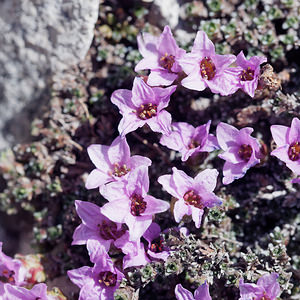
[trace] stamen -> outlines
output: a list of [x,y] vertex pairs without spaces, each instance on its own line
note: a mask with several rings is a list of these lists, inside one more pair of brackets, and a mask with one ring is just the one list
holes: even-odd
[[288,154],[289,158],[293,161],[297,161],[300,157],[300,142],[297,141],[297,142],[292,143],[289,148],[288,150]]
[[113,273],[109,271],[104,271],[106,272],[102,272],[99,274],[99,278],[98,282],[101,284],[103,284],[107,287],[115,286],[117,282],[117,274]]
[[196,140],[192,139],[191,139],[190,143],[188,145],[188,149],[194,149],[198,147],[199,145],[200,147],[200,142]]
[[253,151],[251,146],[250,145],[242,144],[240,147],[239,151],[238,152],[239,157],[243,159],[246,162],[248,162],[251,157]]
[[172,70],[171,70],[173,65],[175,61],[175,56],[171,55],[168,55],[168,53],[165,53],[165,55],[161,57],[159,62],[160,66],[167,70],[169,71],[167,72],[172,72]]
[[212,80],[214,77],[216,73],[216,69],[215,65],[213,61],[210,57],[205,57],[201,60],[200,65],[200,71],[202,78],[206,79],[207,80]]
[[149,104],[141,105],[140,108],[137,109],[137,115],[140,119],[145,120],[152,118],[154,116],[156,116],[157,112],[157,105],[150,103]]
[[254,70],[252,70],[249,66],[248,68],[243,70],[241,73],[240,77],[241,81],[250,81],[254,79],[254,72],[255,74]]
[[131,169],[126,166],[126,164],[123,164],[121,167],[118,162],[113,165],[113,169],[111,171],[112,175],[113,175],[117,177],[121,177],[125,175],[129,172],[130,172]]
[[147,206],[147,202],[146,202],[142,199],[145,199],[140,195],[135,193],[130,197],[131,203],[131,214],[134,216],[139,216],[144,212],[145,212]]
[[163,251],[163,239],[159,237],[160,238],[158,238],[153,241],[152,242],[150,248],[151,251],[155,253],[159,253]]
[[101,224],[98,224],[99,229],[99,233],[101,237],[105,240],[111,240],[109,239],[115,240],[121,237],[125,232],[126,231],[124,227],[122,227],[119,229],[118,230],[117,224],[111,221],[109,221],[103,220]]
[[191,205],[197,207],[195,208],[203,209],[205,205],[204,204],[202,201],[202,198],[193,190],[189,190],[184,194],[183,198],[186,203],[186,204]]

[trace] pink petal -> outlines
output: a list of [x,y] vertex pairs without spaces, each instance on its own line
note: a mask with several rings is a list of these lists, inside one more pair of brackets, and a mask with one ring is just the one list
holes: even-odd
[[135,72],[142,71],[140,70],[151,69],[149,70],[160,68],[160,66],[158,62],[158,57],[156,56],[150,56],[152,57],[147,57],[142,59],[135,67]]
[[142,237],[142,236],[151,224],[152,222],[152,217],[146,216],[140,216],[136,217],[129,213],[126,217],[125,222],[129,229],[130,239],[130,241],[135,241]]
[[99,206],[90,202],[85,201],[75,200],[75,204],[76,210],[78,215],[82,221],[82,223],[91,229],[96,229],[99,223],[102,219],[103,217],[101,214],[101,210]]
[[145,122],[148,124],[152,131],[157,132],[168,135],[169,134],[171,133],[171,123],[172,121],[171,114],[164,110],[161,110],[156,116],[149,119]]
[[289,144],[291,144],[295,142],[300,141],[300,120],[297,118],[293,118],[289,134],[288,138],[289,142]]
[[128,201],[120,200],[116,200],[105,204],[101,209],[102,214],[104,215],[111,220],[118,223],[125,223],[125,219],[128,214],[130,214],[130,202]]
[[173,131],[170,135],[162,135],[161,139],[160,140],[160,144],[169,148],[170,149],[177,151],[181,151],[181,150],[184,146],[181,136],[178,132]]
[[238,138],[239,132],[239,130],[232,126],[228,124],[222,122],[218,124],[216,131],[217,138],[218,142],[222,149],[226,151],[229,148],[227,147],[238,146],[236,142]]
[[129,167],[132,169],[134,169],[140,166],[151,166],[152,162],[151,159],[148,158],[143,156],[137,155],[135,155],[130,158],[130,163]]
[[115,91],[114,91],[111,97],[111,102],[116,105],[119,109],[121,113],[121,114],[125,114],[135,109],[135,107],[132,102],[132,91],[130,90],[124,89],[120,89]]
[[207,34],[203,31],[198,31],[196,36],[192,50],[192,53],[198,52],[202,53],[206,53],[202,56],[207,56],[206,54],[209,53],[210,55],[207,55],[209,56],[213,54],[215,53],[215,47],[212,41],[208,38]]
[[290,128],[286,126],[280,125],[272,125],[270,129],[271,130],[272,136],[275,142],[279,147],[284,145],[289,144],[288,139]]
[[170,73],[166,70],[161,70],[157,69],[159,70],[152,70],[147,80],[147,84],[151,86],[167,86],[172,84],[177,77],[178,75],[174,73]]
[[264,289],[260,287],[255,284],[249,283],[244,283],[241,279],[239,286],[240,292],[240,296],[241,296],[240,300],[256,299],[260,299],[263,295],[264,293]]
[[130,156],[130,149],[125,137],[122,137],[118,136],[112,143],[108,150],[108,155],[109,159],[112,164],[117,163],[125,163],[129,160]]
[[215,188],[217,183],[217,179],[219,172],[215,169],[207,169],[201,172],[194,178],[195,186],[199,186],[204,187],[207,191],[212,192]]
[[160,235],[161,229],[159,225],[156,223],[154,221],[146,231],[143,236],[148,242],[149,244]]
[[244,55],[243,51],[239,51],[241,52],[237,55],[236,59],[236,63],[237,65],[243,67],[241,68],[246,69],[249,65],[248,61]]
[[197,53],[186,53],[182,58],[178,59],[178,62],[183,71],[187,74],[189,74],[193,72],[199,68],[199,65],[202,57],[201,54]]
[[177,223],[179,223],[185,214],[186,215],[190,215],[191,213],[191,211],[189,205],[185,204],[184,200],[183,199],[179,199],[179,200],[175,202],[174,209],[174,218]]
[[157,48],[159,37],[154,36],[148,33],[143,33],[143,35],[139,35],[137,36],[137,40],[139,51],[143,56],[144,57],[149,57],[157,56],[158,53]]
[[172,178],[172,183],[176,188],[181,197],[193,186],[193,179],[187,175],[186,174],[186,173],[174,167],[172,169],[173,173]]
[[190,206],[190,208],[192,212],[192,218],[195,224],[196,229],[197,228],[200,228],[203,212],[203,210],[195,207],[194,206]]
[[87,244],[87,248],[89,253],[90,259],[91,262],[96,263],[99,261],[104,260],[106,264],[112,267],[113,269],[113,264],[109,257],[105,248],[99,241],[95,240],[88,240]]
[[158,105],[157,110],[160,111],[168,106],[170,100],[170,96],[175,92],[177,87],[176,85],[172,85],[172,86],[164,88],[159,87],[155,87],[154,86],[153,91],[155,95],[155,103]]
[[138,119],[135,113],[129,113],[131,114],[124,115],[119,124],[118,129],[119,133],[123,136],[124,136],[130,132],[134,131],[138,128],[143,126],[145,123],[145,121],[141,120]]
[[132,102],[136,107],[140,107],[140,105],[142,105],[146,103],[152,102],[155,97],[154,93],[151,87],[145,83],[143,79],[139,77],[135,77],[133,84],[132,93]]
[[106,199],[109,201],[114,201],[123,199],[127,199],[127,195],[125,193],[125,187],[127,183],[127,181],[115,181],[117,182],[112,182],[103,186],[101,186],[100,190],[100,194]]
[[165,55],[166,52],[169,56],[171,54],[175,56],[177,51],[178,47],[174,38],[172,34],[171,30],[169,26],[165,26],[163,31],[161,35],[160,36],[158,44],[158,48],[161,55]]
[[103,172],[98,169],[94,169],[89,175],[86,181],[85,187],[88,189],[92,189],[95,188],[100,187],[105,184],[113,180],[111,176]]
[[280,293],[280,286],[277,280],[279,276],[277,273],[270,273],[272,274],[267,274],[263,276],[257,281],[257,285],[264,288],[268,296],[272,299],[276,299],[276,297],[278,297]]
[[201,91],[205,89],[207,85],[206,84],[202,77],[200,71],[200,69],[197,65],[192,72],[185,78],[181,81],[181,85],[189,89],[194,90]]
[[99,238],[99,233],[95,231],[92,230],[83,224],[80,224],[74,231],[72,245],[82,245],[86,244],[87,240],[90,239],[94,239]]
[[239,87],[238,83],[237,78],[230,73],[224,71],[223,70],[221,74],[217,74],[212,80],[205,80],[205,82],[212,92],[221,94],[222,96],[226,96],[235,93]]
[[247,168],[245,171],[245,162],[240,163],[236,164],[233,164],[229,162],[225,162],[223,169],[223,173],[224,177],[222,182],[226,185],[231,183],[235,180],[243,177],[245,174],[247,170]]
[[175,295],[177,300],[195,300],[195,298],[194,298],[192,293],[186,289],[182,287],[182,285],[181,284],[177,284],[175,288]]
[[240,148],[240,144],[239,146],[232,146],[229,148],[224,152],[218,155],[220,158],[234,164],[243,162],[244,161],[238,154]]
[[170,206],[168,202],[158,199],[155,198],[149,195],[147,195],[143,200],[147,202],[147,206],[145,212],[141,215],[152,215],[154,214],[163,212],[169,209]]
[[109,146],[102,145],[98,144],[91,144],[87,149],[88,154],[91,160],[96,167],[96,168],[100,170],[104,173],[108,173],[107,172],[110,168],[108,157],[108,152]]
[[126,186],[127,195],[130,196],[134,193],[141,194],[139,195],[145,196],[147,193],[149,189],[149,183],[148,168],[145,166],[140,166],[140,167],[136,169],[131,172],[128,178],[128,182]]
[[195,300],[212,300],[212,299],[209,293],[209,286],[206,281],[205,283],[199,286],[194,293],[195,297]]
[[171,176],[173,175],[163,175],[158,178],[158,182],[162,185],[165,190],[174,197],[179,198],[183,196],[180,194],[178,194],[178,192],[174,185],[175,184],[171,184]]
[[80,288],[81,288],[90,281],[90,282],[93,281],[92,276],[92,268],[87,266],[85,266],[78,269],[71,270],[67,271],[68,276],[72,282]]
[[230,54],[226,55],[221,55],[215,54],[213,58],[213,60],[217,70],[217,72],[221,72],[230,65],[236,60],[236,58],[235,56]]

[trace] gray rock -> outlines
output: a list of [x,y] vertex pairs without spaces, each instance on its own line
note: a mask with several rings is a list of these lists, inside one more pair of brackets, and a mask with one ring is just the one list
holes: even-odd
[[29,133],[29,125],[31,121],[28,117],[38,110],[42,102],[49,97],[49,89],[53,75],[58,73],[77,63],[84,58],[92,42],[94,26],[98,16],[99,0],[0,0],[0,149],[5,147],[15,140],[20,141]]

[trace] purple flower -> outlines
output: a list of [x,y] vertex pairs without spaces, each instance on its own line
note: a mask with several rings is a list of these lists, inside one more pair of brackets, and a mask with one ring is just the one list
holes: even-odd
[[178,199],[174,206],[174,217],[177,223],[180,221],[184,215],[191,215],[196,227],[199,228],[201,224],[202,215],[205,207],[212,207],[216,205],[220,205],[222,202],[220,198],[216,196],[213,192],[216,186],[218,171],[215,169],[207,169],[199,173],[194,179],[188,176],[183,172],[174,167],[172,167],[173,173],[172,175],[164,175],[159,177],[158,181],[169,194]]
[[182,80],[181,84],[185,87],[189,89],[200,91],[204,90],[208,86],[213,93],[219,93],[222,95],[227,95],[232,94],[239,88],[238,84],[238,80],[235,72],[231,72],[231,68],[228,67],[235,61],[236,57],[233,55],[220,55],[216,54],[214,45],[210,39],[209,39],[204,31],[198,31],[194,43],[191,53],[186,54],[183,58],[179,59],[179,63],[183,70],[188,76]]
[[297,118],[293,118],[292,123],[290,128],[286,126],[280,125],[271,125],[271,132],[274,140],[278,147],[278,148],[271,152],[271,155],[275,156],[279,159],[286,163],[286,166],[292,170],[295,174],[300,175],[300,120]]
[[93,240],[89,240],[87,243],[87,247],[89,252],[91,262],[93,262],[95,266],[91,267],[85,266],[78,269],[71,270],[67,272],[70,280],[80,288],[79,300],[97,299],[102,300],[109,300],[113,299],[114,291],[119,287],[120,283],[124,276],[113,264],[112,260],[108,255],[103,246],[97,241]]
[[160,140],[161,144],[171,149],[181,152],[182,156],[182,161],[186,161],[189,157],[196,153],[201,152],[210,152],[214,150],[219,148],[216,137],[209,133],[211,121],[209,121],[205,124],[195,128],[191,125],[187,123],[182,122],[176,123],[172,123],[173,132],[169,135],[163,135]]
[[150,260],[147,256],[145,252],[144,244],[139,240],[135,241],[130,241],[130,236],[128,230],[121,238],[116,241],[115,245],[118,249],[119,247],[125,255],[123,259],[123,269],[131,267],[145,266],[146,264],[150,262]]
[[162,260],[166,261],[170,253],[169,249],[164,245],[164,241],[162,237],[160,236],[161,230],[160,226],[156,223],[153,222],[150,226],[146,231],[143,236],[147,242],[148,243],[147,252],[148,256],[153,260]]
[[153,131],[165,134],[171,133],[171,115],[163,109],[167,107],[170,100],[170,96],[176,89],[175,85],[165,88],[156,87],[152,88],[145,83],[142,79],[137,77],[134,79],[132,91],[124,89],[117,90],[112,94],[111,101],[119,108],[120,112],[123,116],[118,128],[121,135],[124,136],[128,133],[133,131],[147,123]]
[[169,26],[165,26],[162,34],[158,37],[153,36],[148,33],[144,33],[142,37],[140,34],[137,38],[139,50],[143,57],[143,59],[139,62],[135,68],[136,73],[141,70],[150,69],[151,72],[148,78],[147,83],[151,86],[170,85],[177,77],[179,72],[181,72],[181,68],[178,63],[178,59],[182,57],[186,51],[178,47],[170,29]]
[[217,139],[220,146],[225,152],[218,156],[226,161],[224,165],[223,172],[224,177],[223,180],[223,184],[229,184],[235,180],[240,178],[244,176],[248,169],[259,163],[262,156],[260,149],[260,145],[258,141],[254,138],[249,135],[253,132],[253,129],[249,127],[243,128],[239,130],[232,126],[222,122],[217,126],[216,133]]
[[166,211],[169,207],[169,203],[153,197],[147,194],[149,187],[148,167],[140,167],[129,174],[128,183],[120,182],[114,182],[102,188],[101,192],[104,197],[110,201],[101,208],[101,213],[113,221],[120,223],[124,223],[128,226],[130,235],[130,240],[134,241],[138,240],[152,223],[152,217],[154,214]]
[[4,287],[4,294],[2,300],[21,300],[19,299],[26,300],[35,300],[39,299],[42,300],[46,300],[55,299],[51,296],[47,296],[47,288],[46,284],[42,283],[38,284],[37,284],[30,289],[31,290],[22,287],[16,286],[14,286],[10,284],[5,284]]
[[239,284],[240,294],[240,300],[276,300],[280,293],[280,286],[276,279],[280,276],[276,273],[270,273],[272,274],[267,274],[261,277],[257,282],[257,284],[249,283],[244,283],[243,279],[241,279]]
[[145,157],[137,155],[130,157],[130,149],[125,138],[119,136],[112,142],[111,146],[102,145],[96,144],[90,145],[87,150],[90,158],[96,167],[88,176],[86,184],[86,188],[89,189],[100,187],[105,184],[112,181],[116,181],[126,179],[128,173],[138,167],[143,166],[141,165],[150,166],[151,164],[151,160]]
[[259,76],[260,74],[260,64],[261,64],[267,61],[267,57],[254,56],[247,60],[244,55],[242,51],[238,54],[236,61],[236,64],[239,66],[236,69],[239,74],[239,80],[240,88],[247,93],[252,97],[254,97],[255,90],[257,89]]
[[104,216],[101,212],[101,208],[96,205],[92,203],[78,200],[76,200],[75,205],[77,213],[82,221],[82,223],[75,230],[73,236],[73,240],[72,245],[82,245],[87,243],[90,239],[99,241],[106,251],[109,251],[111,244],[119,239],[126,231],[122,225],[122,224],[113,222]]
[[200,286],[195,290],[194,295],[189,291],[187,289],[183,288],[181,284],[177,284],[175,288],[175,295],[177,300],[210,300],[212,299],[209,293],[209,287],[207,283],[206,282]]
[[21,261],[12,258],[5,255],[2,251],[2,242],[0,242],[0,296],[1,294],[1,290],[3,293],[3,286],[5,283],[9,283],[18,286],[23,284],[25,280],[26,270],[22,265]]

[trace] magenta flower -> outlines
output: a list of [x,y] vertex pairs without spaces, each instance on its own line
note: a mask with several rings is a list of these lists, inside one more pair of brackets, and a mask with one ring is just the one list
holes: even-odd
[[257,282],[257,284],[249,283],[244,283],[243,279],[240,280],[239,286],[240,292],[240,296],[239,300],[276,300],[280,293],[280,286],[276,279],[280,276],[276,273],[270,273],[272,274],[267,274],[261,277]]
[[179,151],[182,155],[182,161],[186,161],[189,157],[196,153],[201,152],[210,152],[215,150],[219,148],[216,137],[209,133],[211,121],[209,121],[205,124],[195,128],[191,125],[187,123],[182,122],[176,123],[172,123],[173,132],[169,135],[163,135],[160,140],[161,144],[173,150]]
[[118,128],[121,135],[124,136],[128,133],[133,131],[147,123],[153,131],[165,134],[171,133],[171,115],[163,109],[167,107],[170,100],[170,96],[176,89],[175,85],[165,88],[156,87],[152,88],[145,83],[142,79],[137,77],[134,79],[132,91],[124,89],[117,90],[112,94],[111,101],[119,108],[120,112],[123,116]]
[[271,152],[271,155],[275,156],[279,159],[286,163],[286,166],[292,170],[295,174],[300,175],[300,120],[297,118],[293,118],[292,123],[290,128],[286,126],[280,125],[271,125],[271,132],[274,140],[278,147],[278,148]]
[[169,203],[153,197],[147,194],[149,187],[148,167],[141,167],[131,172],[127,183],[121,182],[114,182],[103,187],[102,194],[105,198],[109,200],[110,202],[104,205],[101,209],[102,214],[111,220],[118,223],[124,223],[129,227],[130,240],[134,241],[138,240],[152,223],[152,218],[154,214],[166,211],[169,207]]
[[191,53],[186,54],[183,58],[179,59],[179,63],[183,70],[188,76],[182,80],[181,84],[185,87],[189,89],[200,91],[204,90],[208,86],[213,93],[219,93],[222,95],[226,95],[233,94],[238,88],[238,80],[236,75],[229,67],[237,58],[233,55],[220,55],[216,54],[214,45],[210,39],[209,39],[204,31],[198,31],[194,43]]
[[30,289],[31,290],[22,287],[16,286],[14,286],[10,284],[5,284],[4,287],[4,294],[2,300],[38,300],[36,299],[45,300],[55,299],[51,296],[47,296],[47,288],[46,284],[42,283],[38,284],[37,284]]
[[126,231],[122,224],[113,222],[104,216],[101,212],[101,208],[96,205],[92,203],[78,200],[76,200],[75,205],[77,213],[82,221],[82,223],[75,230],[73,236],[73,240],[72,245],[82,245],[86,244],[88,240],[94,240],[98,241],[104,247],[106,251],[109,251],[111,244],[116,242]]
[[240,178],[244,176],[248,169],[259,163],[262,156],[260,149],[260,145],[257,139],[250,136],[253,131],[253,129],[249,127],[243,128],[239,130],[232,126],[222,122],[217,126],[216,133],[217,139],[220,146],[225,152],[218,156],[226,161],[224,165],[223,172],[224,177],[223,180],[223,184],[229,184],[235,180]]
[[21,262],[22,261],[17,260],[5,255],[2,251],[2,242],[0,242],[0,296],[1,294],[1,290],[3,293],[3,286],[5,283],[9,283],[13,285],[17,285],[18,286],[23,284],[25,280],[26,270],[23,266]]
[[91,262],[93,262],[95,266],[91,267],[85,266],[78,269],[71,270],[67,272],[70,280],[80,288],[79,300],[95,299],[104,300],[109,300],[113,299],[114,292],[119,286],[121,281],[125,276],[114,266],[112,261],[105,250],[105,249],[98,241],[92,240],[87,241],[87,246],[89,253]]
[[139,50],[143,57],[143,59],[136,65],[135,70],[137,72],[141,70],[150,69],[151,72],[146,83],[152,86],[168,85],[172,84],[177,77],[179,72],[181,72],[181,68],[178,63],[178,59],[182,57],[186,51],[178,47],[170,29],[169,26],[165,26],[162,34],[158,37],[153,36],[148,33],[144,33],[142,37],[140,34],[137,38]]
[[160,236],[161,230],[160,226],[156,223],[153,222],[150,226],[146,231],[143,236],[147,242],[148,245],[146,249],[148,255],[151,259],[152,260],[162,260],[166,261],[170,253],[169,249],[164,245],[164,241],[162,237]]
[[131,267],[145,266],[146,264],[150,262],[150,260],[147,256],[145,250],[144,245],[140,240],[134,241],[130,241],[130,236],[128,230],[121,238],[116,241],[115,245],[118,249],[119,247],[125,255],[123,258],[123,269],[125,269]]
[[195,290],[194,295],[189,291],[187,289],[183,288],[181,284],[177,284],[175,288],[175,295],[177,300],[212,300],[212,299],[209,293],[209,287],[207,283],[206,282],[200,286]]
[[89,189],[100,187],[105,184],[112,181],[116,181],[126,179],[129,172],[142,165],[146,166],[150,166],[152,162],[150,159],[139,155],[130,156],[130,149],[125,138],[119,136],[112,142],[111,146],[102,145],[96,144],[90,145],[87,150],[90,158],[93,163],[96,167],[89,175],[86,182],[86,188]]
[[178,199],[174,206],[174,217],[177,223],[180,221],[184,215],[191,215],[196,227],[199,228],[201,224],[202,215],[205,207],[209,207],[209,208],[222,203],[221,199],[214,194],[213,191],[216,187],[218,172],[216,169],[207,169],[199,173],[194,179],[188,176],[183,172],[174,167],[172,167],[173,173],[172,175],[164,175],[159,177],[158,181],[169,194]]
[[239,80],[240,88],[252,97],[254,97],[255,90],[257,89],[259,76],[260,74],[260,64],[261,64],[267,61],[267,57],[254,56],[247,60],[244,55],[242,51],[238,54],[236,61],[236,64],[239,66],[236,69],[239,74]]

